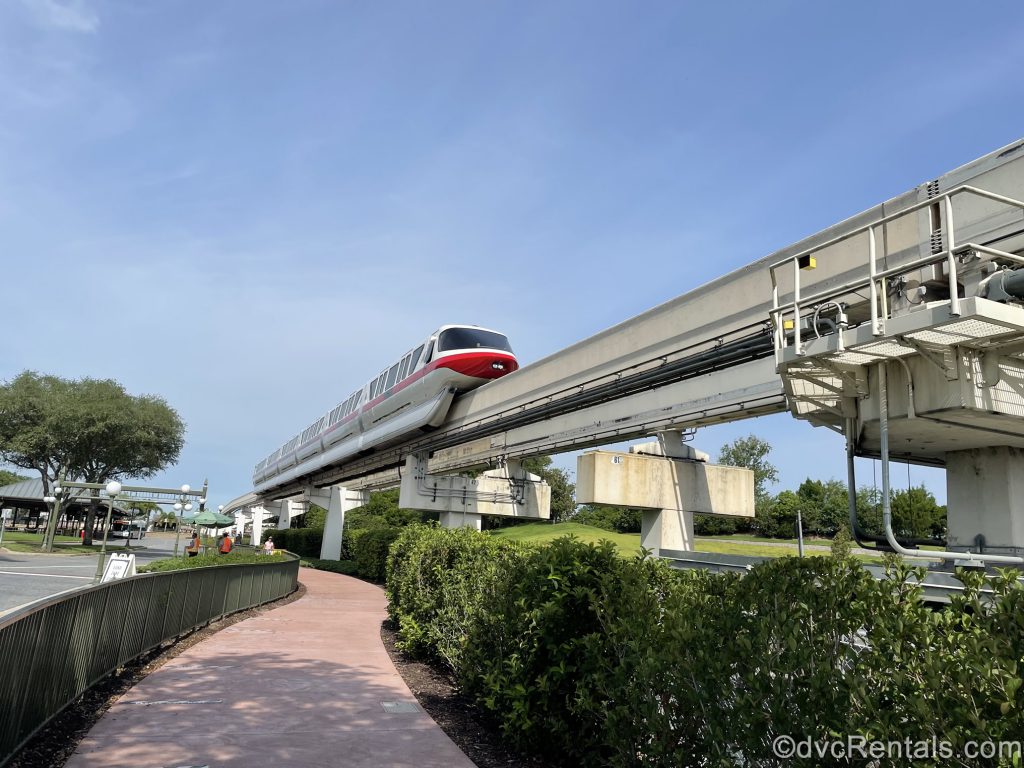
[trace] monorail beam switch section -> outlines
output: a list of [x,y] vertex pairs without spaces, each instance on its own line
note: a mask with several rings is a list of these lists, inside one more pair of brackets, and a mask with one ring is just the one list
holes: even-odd
[[707,456],[681,443],[678,432],[660,433],[658,442],[633,446],[629,453],[594,451],[585,453],[577,459],[577,502],[641,508],[641,544],[658,556],[662,550],[693,551],[693,514],[700,513],[723,516],[754,517],[754,475],[750,469],[707,464]]
[[475,477],[456,475],[430,475],[427,471],[427,457],[421,454],[407,456],[402,476],[399,504],[404,508],[439,512],[441,525],[445,527],[469,527],[480,529],[483,515],[508,516],[537,519],[550,519],[550,486],[538,477],[523,470],[518,462],[509,460],[503,467],[486,471]]

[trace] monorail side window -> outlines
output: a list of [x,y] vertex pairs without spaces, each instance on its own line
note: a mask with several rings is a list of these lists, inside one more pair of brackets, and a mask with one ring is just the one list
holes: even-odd
[[475,328],[450,328],[441,332],[438,341],[438,352],[444,352],[462,349],[475,349],[480,348],[495,349],[509,352],[513,352],[506,337],[502,334]]
[[398,377],[398,381],[401,381],[405,379],[408,372],[410,356],[406,355],[401,362]]
[[395,383],[398,377],[398,373],[400,365],[397,363],[391,367],[388,373],[385,390],[390,389]]
[[420,358],[424,348],[424,345],[420,345],[413,351],[409,368],[410,372],[415,370]]

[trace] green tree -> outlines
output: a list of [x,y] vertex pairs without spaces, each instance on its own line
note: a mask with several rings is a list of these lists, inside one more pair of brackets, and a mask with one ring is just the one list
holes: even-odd
[[345,514],[345,528],[352,530],[388,527],[401,527],[406,525],[438,519],[438,514],[416,510],[400,508],[399,503],[400,489],[391,489],[371,493],[368,503]]
[[813,535],[832,536],[843,526],[848,526],[848,498],[845,484],[837,480],[833,479],[824,482],[808,478],[801,484],[796,493],[800,500],[802,517],[805,534]]
[[[131,396],[116,381],[85,378],[73,380],[26,371],[0,387],[0,459],[15,466],[39,472],[43,483],[44,495],[49,495],[57,478],[99,483],[130,478],[147,478],[175,462],[183,445],[184,425],[176,412],[161,398],[149,395]],[[99,500],[97,496],[87,511],[84,544],[92,544],[91,533]],[[51,543],[57,515],[53,514],[44,541],[44,550]]]
[[641,529],[642,510],[623,507],[594,504],[586,504],[580,506],[571,521],[612,531],[627,533],[638,533]]
[[0,470],[0,487],[16,483],[30,479],[28,476],[21,475],[7,470]]
[[891,502],[894,531],[898,537],[904,537],[918,539],[930,538],[938,540],[944,538],[946,530],[946,507],[938,504],[933,494],[922,485],[908,489],[892,491]]
[[[755,518],[752,527],[746,519],[738,518],[735,524],[737,530],[772,528],[770,507],[772,499],[767,486],[778,481],[778,472],[775,466],[769,462],[767,458],[772,449],[769,443],[752,434],[745,437],[738,438],[722,447],[718,459],[718,464],[748,468],[754,472]],[[766,518],[764,525],[757,523],[760,518]]]
[[318,505],[311,503],[306,513],[301,516],[300,527],[316,529],[323,529],[325,526],[327,511]]
[[154,523],[155,526],[159,526],[163,530],[165,530],[169,527],[173,528],[177,521],[177,516],[175,512],[171,510],[161,510],[155,518]]
[[717,462],[724,465],[742,467],[750,469],[754,472],[755,494],[755,501],[766,501],[769,497],[768,484],[778,482],[778,472],[775,466],[769,462],[767,458],[772,449],[769,443],[752,434],[742,438],[738,438],[722,447]]
[[871,486],[863,486],[857,490],[857,517],[858,527],[862,533],[874,536],[882,536],[881,491]]
[[575,496],[575,485],[571,482],[568,472],[563,469],[553,467],[551,457],[546,455],[540,455],[521,460],[522,467],[530,473],[540,476],[543,481],[547,482],[551,489],[550,513],[552,522],[559,522],[567,519],[573,515],[576,509]]

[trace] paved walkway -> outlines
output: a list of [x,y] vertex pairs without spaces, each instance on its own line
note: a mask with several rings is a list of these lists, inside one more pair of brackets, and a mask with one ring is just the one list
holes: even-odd
[[180,766],[296,768],[346,767],[473,768],[473,764],[421,709],[392,664],[380,638],[380,625],[386,614],[386,602],[382,589],[350,577],[302,568],[299,579],[308,589],[301,599],[229,627],[200,642],[139,682],[109,709],[79,746],[66,768],[176,768]]

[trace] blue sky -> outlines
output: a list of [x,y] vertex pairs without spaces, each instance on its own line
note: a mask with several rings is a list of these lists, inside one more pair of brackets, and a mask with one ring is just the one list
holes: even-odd
[[[133,392],[161,393],[189,424],[180,464],[156,479],[169,485],[210,481],[215,504],[248,490],[252,464],[443,322],[471,322],[507,331],[523,363],[531,362],[1023,136],[1024,6],[1018,2],[958,3],[419,2],[107,0],[8,0],[0,5],[0,231],[5,329],[0,335],[0,379],[27,368],[67,376],[114,377]],[[753,432],[771,441],[785,488],[808,476],[843,477],[843,443],[833,434],[778,416],[701,431],[695,444],[714,454],[727,439]],[[913,470],[943,498],[941,472]]]

